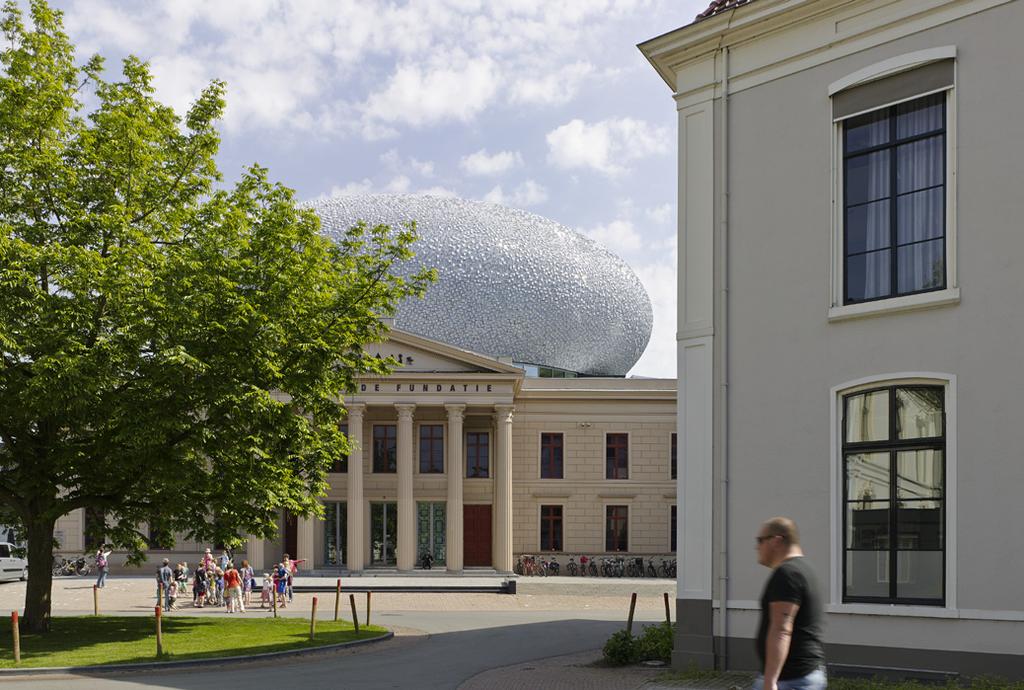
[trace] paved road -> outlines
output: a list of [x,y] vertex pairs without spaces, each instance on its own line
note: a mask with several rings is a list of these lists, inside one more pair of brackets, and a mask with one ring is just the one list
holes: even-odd
[[[362,689],[407,688],[427,689],[455,688],[473,676],[490,669],[559,655],[572,654],[601,647],[608,636],[622,625],[622,611],[509,611],[381,612],[374,621],[389,627],[426,632],[398,635],[395,640],[358,652],[294,662],[109,677],[81,675],[50,678],[0,681],[0,690],[11,688],[69,690],[167,688],[206,690],[224,688],[290,690],[310,690],[318,688],[358,688]],[[637,620],[658,620],[657,611],[638,612]]]

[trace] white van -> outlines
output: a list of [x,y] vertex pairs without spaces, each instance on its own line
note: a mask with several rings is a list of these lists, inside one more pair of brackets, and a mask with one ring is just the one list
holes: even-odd
[[5,580],[15,579],[26,580],[28,567],[27,560],[13,555],[14,545],[8,542],[0,542],[0,579]]

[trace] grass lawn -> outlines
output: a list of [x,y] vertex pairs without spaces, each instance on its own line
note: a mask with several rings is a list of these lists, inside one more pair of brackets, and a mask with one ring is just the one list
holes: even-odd
[[[51,632],[45,635],[21,634],[21,664],[17,667],[76,666],[99,665],[221,657],[300,649],[378,637],[387,631],[379,626],[361,626],[357,637],[350,622],[317,620],[315,642],[309,642],[309,619],[292,618],[258,619],[166,616],[162,623],[164,655],[156,658],[155,617],[115,616],[53,617]],[[0,634],[0,668],[14,668],[12,637],[9,625]]]

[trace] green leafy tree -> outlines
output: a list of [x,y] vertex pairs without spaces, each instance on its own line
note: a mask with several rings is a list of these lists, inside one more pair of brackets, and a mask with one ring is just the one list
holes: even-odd
[[147,543],[138,525],[148,523],[153,533],[236,544],[244,532],[271,538],[281,509],[300,515],[317,514],[328,467],[349,449],[339,427],[346,413],[340,399],[362,373],[386,373],[393,362],[367,357],[363,346],[385,336],[381,318],[392,314],[401,299],[421,295],[436,275],[426,268],[403,280],[393,269],[411,259],[416,228],[357,225],[337,244],[321,236],[315,214],[297,206],[290,190],[268,180],[267,170],[253,165],[230,191],[218,186],[216,123],[224,111],[224,83],[211,82],[182,119],[155,99],[147,64],[127,58],[117,81],[107,81],[98,55],[79,67],[59,15],[42,0],[32,0],[29,21],[14,2],[5,3],[1,27],[6,41],[0,60],[0,508],[27,538],[29,565],[24,624],[32,631],[48,630],[55,520],[81,507],[105,516],[104,537],[141,562]]

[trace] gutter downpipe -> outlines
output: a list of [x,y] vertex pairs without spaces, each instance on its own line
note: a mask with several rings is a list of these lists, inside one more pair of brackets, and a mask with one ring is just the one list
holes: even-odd
[[720,223],[719,240],[720,302],[720,319],[718,327],[721,367],[720,411],[721,449],[720,514],[720,625],[722,641],[720,659],[720,670],[728,670],[729,620],[729,571],[728,516],[729,506],[728,403],[729,383],[727,326],[729,286],[728,277],[728,220],[729,202],[728,149],[729,49],[727,45],[722,45],[721,50],[722,75],[720,157]]

